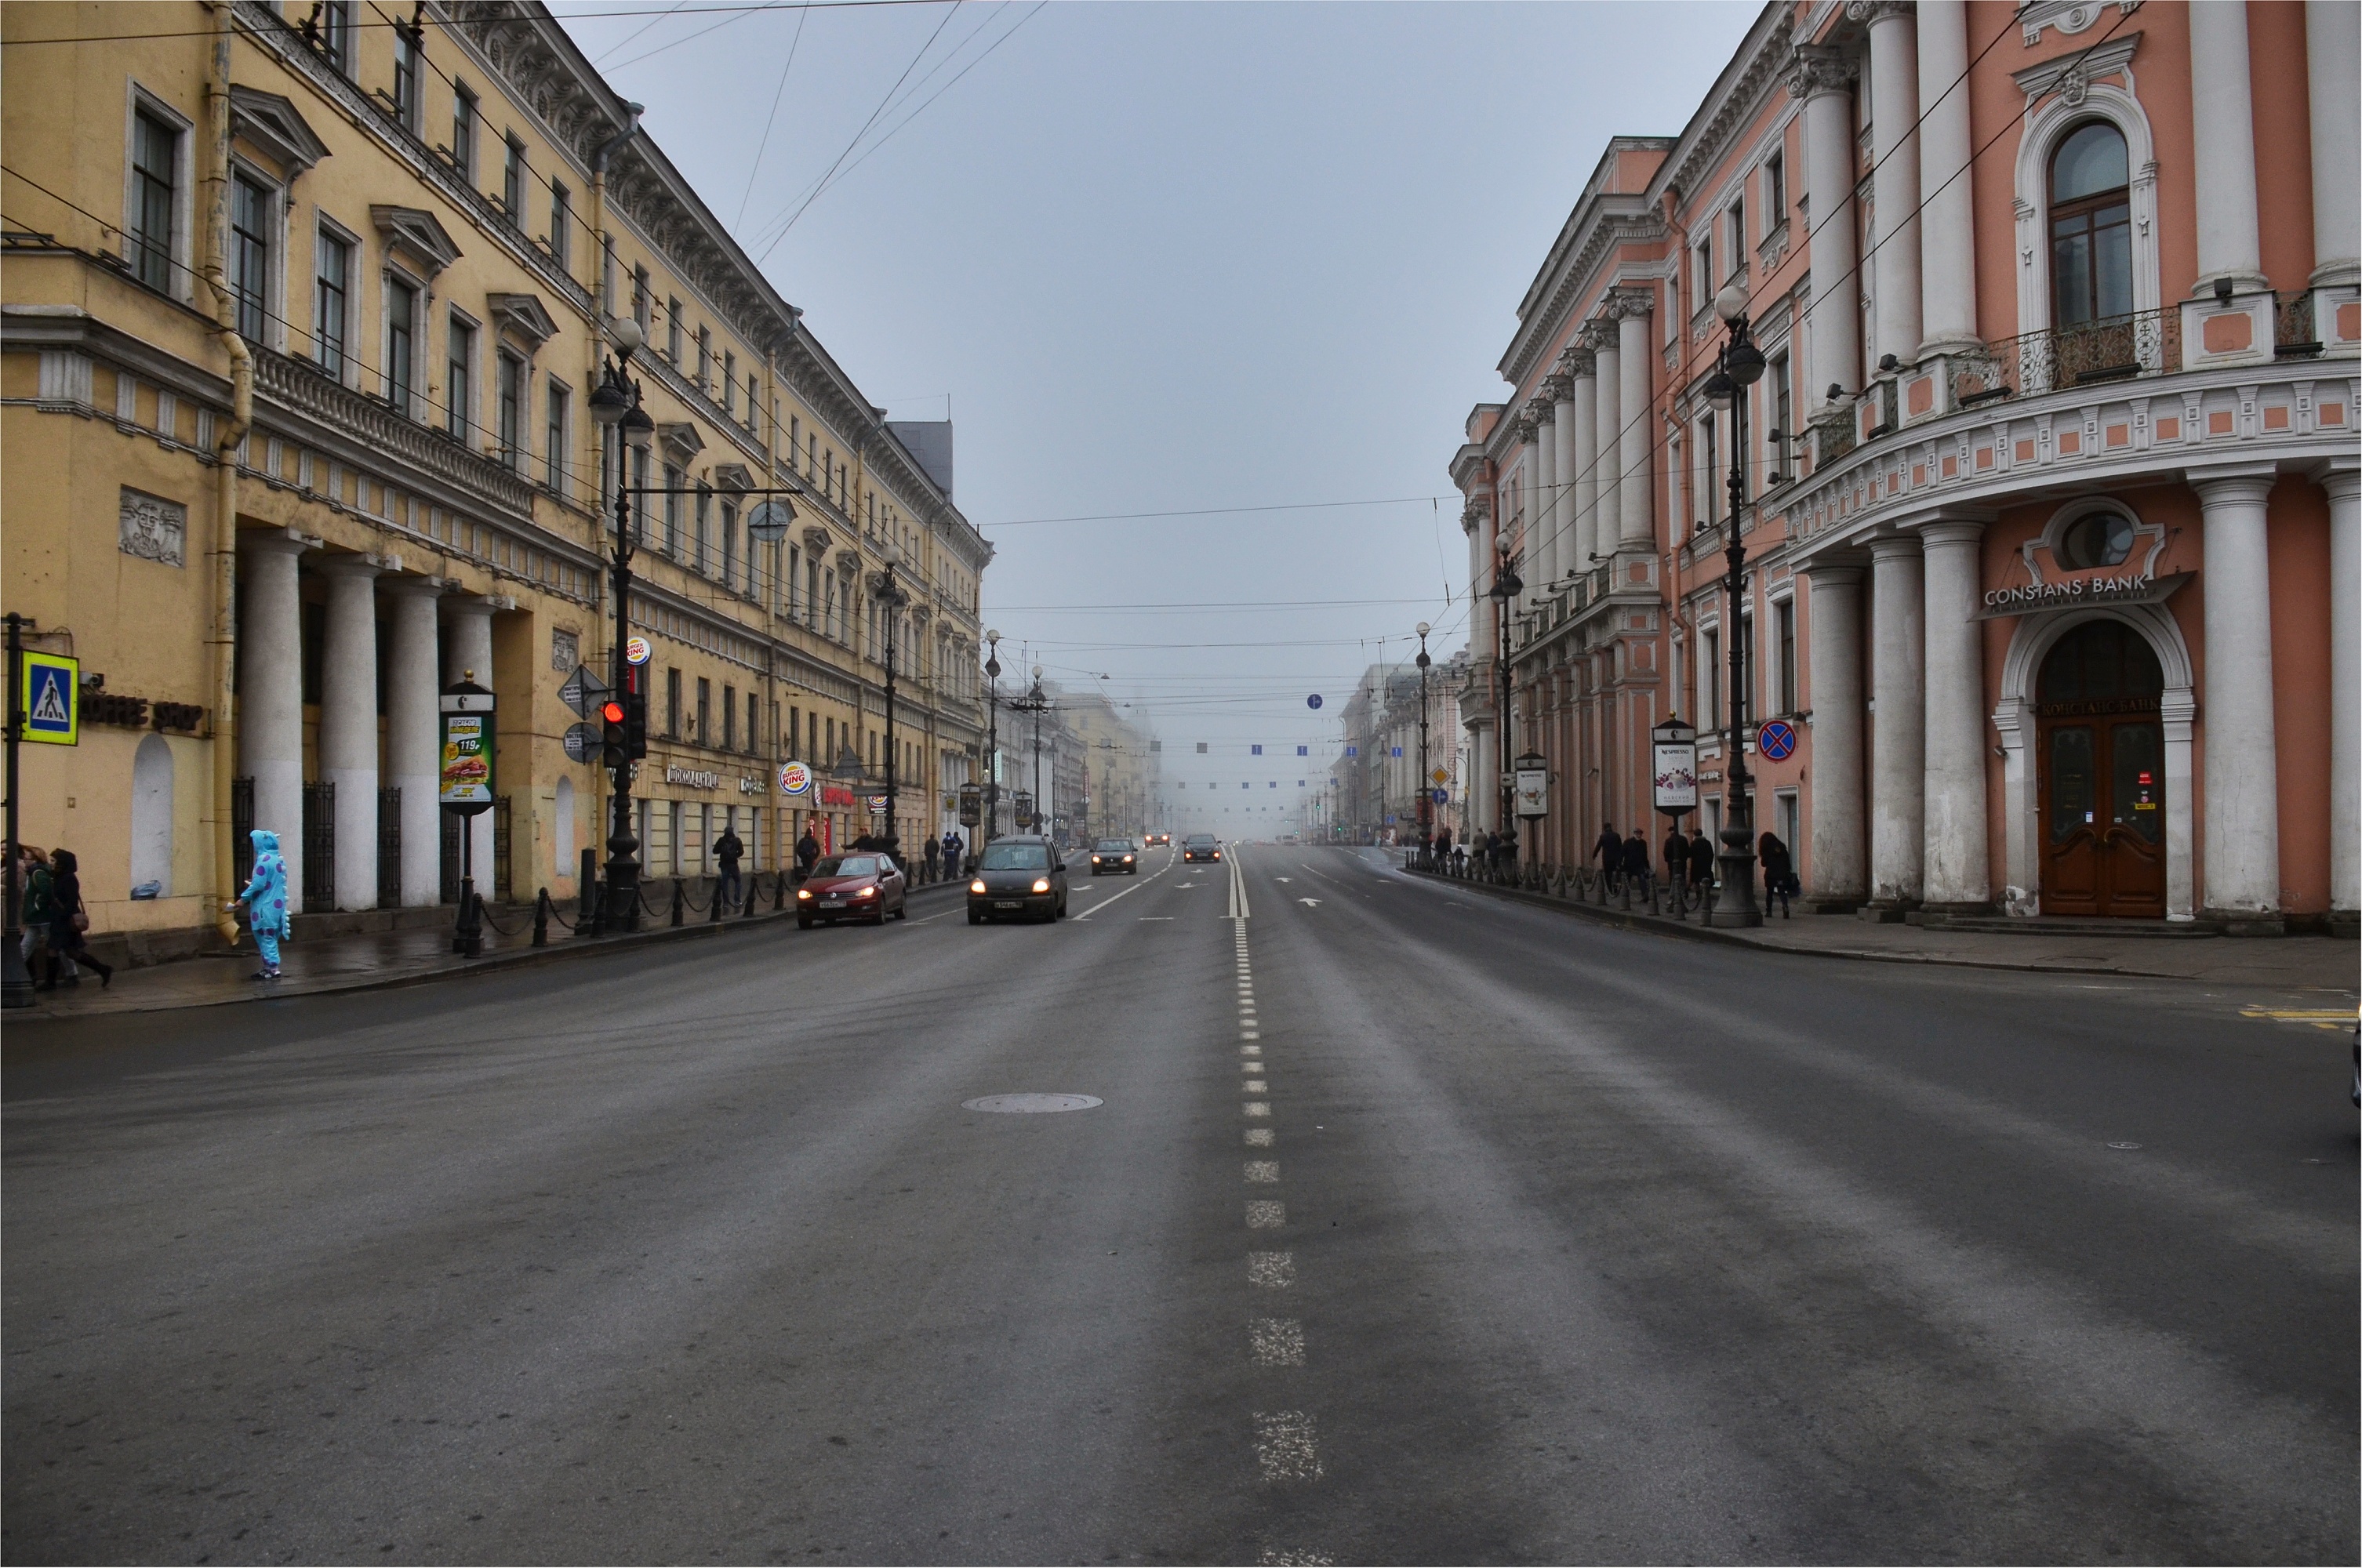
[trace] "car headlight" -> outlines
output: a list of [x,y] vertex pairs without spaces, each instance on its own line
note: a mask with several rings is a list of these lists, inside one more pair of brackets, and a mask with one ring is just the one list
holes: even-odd
[[980,878],[972,880],[968,889],[971,894],[985,894],[988,890],[984,880]]
[[1038,894],[1051,892],[1051,883],[1045,877],[1035,880],[1032,887],[1032,891]]
[[796,896],[800,900],[812,899],[813,895],[811,890],[804,889],[798,889]]
[[877,889],[874,887],[865,887],[856,890],[853,896],[856,898],[867,898],[876,896]]
[[1124,864],[1131,864],[1134,858],[1131,855],[1126,855],[1121,857]]

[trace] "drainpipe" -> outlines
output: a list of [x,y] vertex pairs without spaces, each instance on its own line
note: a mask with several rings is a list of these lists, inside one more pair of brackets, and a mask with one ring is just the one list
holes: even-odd
[[[237,330],[236,301],[225,273],[231,131],[231,77],[233,8],[230,0],[215,0],[209,91],[212,151],[204,276],[214,296],[217,335],[230,362],[231,415],[217,430],[215,455],[216,500],[211,557],[208,648],[212,700],[212,895],[216,911],[237,894],[233,802],[237,743],[236,703],[237,454],[252,422],[254,375],[250,351]],[[237,928],[234,915],[222,913],[215,921],[225,940],[235,943]]]

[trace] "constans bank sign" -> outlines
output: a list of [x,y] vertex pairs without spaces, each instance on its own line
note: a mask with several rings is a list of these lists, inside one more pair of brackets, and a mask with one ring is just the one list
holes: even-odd
[[2098,604],[2144,604],[2162,602],[2195,574],[2184,571],[2161,578],[2139,577],[2087,578],[2049,584],[2034,584],[1989,590],[1982,595],[1982,609],[1976,620]]

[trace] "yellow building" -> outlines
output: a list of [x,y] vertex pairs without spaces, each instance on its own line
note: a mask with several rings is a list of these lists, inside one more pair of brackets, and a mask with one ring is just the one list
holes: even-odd
[[[808,823],[832,842],[865,830],[885,772],[884,657],[893,638],[901,834],[940,832],[983,735],[977,595],[991,549],[952,503],[949,425],[891,425],[869,404],[540,5],[11,4],[1,7],[0,504],[6,608],[33,618],[36,646],[79,657],[89,713],[78,747],[25,747],[22,836],[79,854],[94,926],[160,949],[193,942],[234,888],[246,825],[277,829],[307,911],[428,905],[452,897],[459,830],[435,804],[437,691],[468,672],[498,694],[497,810],[474,820],[477,880],[495,897],[574,896],[581,850],[604,851],[604,776],[566,757],[560,684],[576,663],[610,668],[615,462],[587,406],[619,319],[636,319],[647,343],[629,362],[658,435],[627,469],[639,541],[631,620],[648,643],[651,747],[635,784],[646,875],[702,875],[714,840],[734,828],[759,867],[783,864]],[[785,540],[756,542],[745,526],[760,491],[786,490],[797,515]],[[780,793],[787,760],[823,776],[807,795]],[[905,603],[879,604],[889,558]],[[866,778],[826,777],[850,756]]]

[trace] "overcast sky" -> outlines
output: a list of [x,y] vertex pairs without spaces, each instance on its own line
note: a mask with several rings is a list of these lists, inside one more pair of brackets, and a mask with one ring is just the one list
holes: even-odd
[[[996,546],[983,596],[1012,674],[1028,642],[1054,679],[1108,683],[1161,734],[1175,797],[1282,808],[1335,750],[1335,715],[1368,662],[1409,657],[1411,627],[1429,620],[1439,660],[1464,644],[1466,547],[1446,470],[1471,404],[1502,396],[1497,365],[1522,295],[1611,134],[1677,134],[1756,14],[1744,5],[1103,4],[969,0],[700,14],[698,0],[661,17],[635,0],[605,16],[557,0],[568,28],[623,94],[646,104],[646,126],[861,387],[894,418],[955,418],[957,504]],[[1398,503],[1078,524],[1032,519],[1382,500]]]

